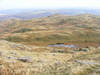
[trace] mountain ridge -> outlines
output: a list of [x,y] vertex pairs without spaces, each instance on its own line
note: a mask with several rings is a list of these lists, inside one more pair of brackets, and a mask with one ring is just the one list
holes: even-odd
[[63,14],[72,15],[85,14],[89,14],[100,15],[99,12],[100,14],[100,10],[98,9],[61,9],[51,10],[53,9],[49,10],[45,9],[44,10],[40,9],[36,10],[32,9],[12,9],[8,10],[2,10],[1,9],[0,14],[6,14],[9,16],[7,17],[8,16],[3,16],[3,19],[0,15],[0,20],[8,19],[8,17],[11,18],[15,19],[14,18],[24,19],[28,20],[26,19],[39,18],[44,17],[56,14]]

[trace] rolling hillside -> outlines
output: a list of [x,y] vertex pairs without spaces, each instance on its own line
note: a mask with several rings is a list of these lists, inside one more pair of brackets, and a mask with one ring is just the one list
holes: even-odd
[[[57,15],[59,14],[55,15],[54,15],[42,18],[37,18],[29,20],[26,20],[14,19],[2,21],[0,24],[1,28],[1,38],[5,39],[9,41],[18,42],[28,44],[38,44],[43,45],[43,44],[45,45],[59,43],[71,43],[69,42],[74,43],[96,43],[98,44],[100,40],[100,27],[99,23],[100,25],[99,19],[100,21],[100,16],[93,15],[89,14],[78,15],[74,16],[62,15]],[[29,38],[31,39],[28,39]]]
[[[88,14],[70,15],[66,15],[57,14],[53,15],[40,18],[35,18],[27,20],[24,20],[16,18],[5,20],[0,21],[0,75],[92,75],[90,74],[96,75],[100,75],[100,16]],[[52,46],[54,45],[59,45],[57,46]],[[63,45],[65,46],[67,47],[63,47]]]

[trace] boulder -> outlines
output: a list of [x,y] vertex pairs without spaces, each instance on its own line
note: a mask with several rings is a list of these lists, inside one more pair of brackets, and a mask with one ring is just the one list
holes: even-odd
[[28,57],[23,57],[16,59],[19,60],[23,62],[32,62],[32,58]]
[[79,51],[85,51],[86,52],[90,50],[89,48],[80,48]]

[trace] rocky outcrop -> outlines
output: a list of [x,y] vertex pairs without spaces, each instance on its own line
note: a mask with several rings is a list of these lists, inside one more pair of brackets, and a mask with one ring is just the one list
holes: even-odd
[[0,40],[0,48],[4,49],[13,50],[30,50],[28,51],[32,50],[32,49],[31,45],[30,47],[22,44],[12,43],[14,42],[9,42],[4,40]]

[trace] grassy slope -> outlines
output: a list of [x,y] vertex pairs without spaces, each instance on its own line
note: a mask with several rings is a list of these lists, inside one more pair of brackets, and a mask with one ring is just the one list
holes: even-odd
[[86,14],[82,15],[71,16],[61,15],[53,15],[48,17],[35,19],[22,21],[20,20],[15,20],[5,21],[1,23],[1,27],[3,23],[4,25],[3,29],[4,27],[5,34],[2,34],[2,38],[3,38],[9,41],[19,42],[27,44],[37,44],[39,45],[43,44],[41,45],[45,44],[43,45],[58,43],[65,43],[63,42],[68,43],[66,42],[71,43],[69,42],[76,43],[88,43],[86,42],[91,43],[89,42],[95,43],[99,43],[100,39],[100,29],[99,31],[100,26],[99,23],[100,25],[99,19],[100,21],[100,17],[98,16]]
[[[2,28],[2,30],[0,34],[1,38],[5,39],[12,42],[8,42],[3,40],[0,40],[0,75],[89,75],[93,74],[96,75],[100,75],[100,48],[98,47],[78,48],[73,49],[67,48],[61,48],[47,47],[46,45],[50,44],[59,43],[64,43],[62,42],[69,43],[77,43],[81,44],[84,43],[84,45],[88,44],[92,45],[92,43],[98,44],[98,43],[100,40],[100,35],[99,22],[100,16],[88,15],[67,16],[63,15],[54,15],[52,16],[43,18],[28,20],[23,21],[19,20],[12,20],[1,22],[0,25]],[[21,60],[21,58],[26,59],[24,58],[28,59],[25,61]],[[18,44],[21,43],[27,44],[29,45]],[[17,42],[15,43],[11,43],[13,42]]]
[[[98,48],[93,47],[77,49],[59,48],[53,48],[41,46],[31,46],[20,44],[4,41],[2,40],[0,44],[0,74],[3,75],[91,75],[89,74],[99,75],[100,73],[100,50],[99,46]],[[27,60],[28,61],[19,60],[22,58],[26,58]]]

